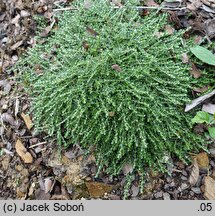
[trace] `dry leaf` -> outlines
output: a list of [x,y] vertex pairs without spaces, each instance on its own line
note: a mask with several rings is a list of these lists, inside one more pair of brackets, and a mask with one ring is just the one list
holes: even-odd
[[45,193],[45,191],[40,189],[37,189],[35,192],[35,196],[37,200],[49,200],[51,196],[49,193]]
[[94,36],[94,37],[98,36],[98,33],[96,31],[89,27],[86,27],[87,32]]
[[207,153],[203,152],[202,152],[200,153],[196,156],[196,159],[199,167],[199,169],[208,170],[209,168],[209,159]]
[[122,169],[124,175],[126,175],[133,172],[133,165],[128,163],[124,165]]
[[204,195],[205,199],[211,200],[215,200],[215,180],[209,176],[205,176],[204,181]]
[[19,22],[20,16],[18,13],[11,21],[11,24],[17,24]]
[[13,115],[7,113],[3,113],[1,116],[2,121],[8,123],[13,126],[17,126],[16,125],[15,119],[11,116]]
[[159,7],[159,3],[158,5],[155,1],[151,0],[146,0],[145,2],[144,0],[144,4],[149,7]]
[[119,72],[122,70],[120,66],[116,64],[114,64],[113,66],[112,64],[112,69],[113,69]]
[[49,34],[52,28],[53,27],[49,26],[44,29],[43,30],[40,35],[42,37],[47,37]]
[[171,35],[174,33],[175,29],[169,25],[165,25],[165,30]]
[[193,100],[190,104],[186,104],[185,111],[186,112],[187,112],[194,108],[202,103],[206,100],[215,95],[215,90],[213,90],[213,91],[205,95],[199,97]]
[[22,40],[20,41],[19,41],[11,46],[11,50],[15,50],[24,43],[23,42]]
[[21,113],[21,117],[22,117],[28,129],[29,129],[30,131],[33,126],[33,124],[29,115],[25,115],[24,113]]
[[211,114],[215,114],[215,104],[207,103],[209,104],[204,104],[202,108],[202,112],[203,111],[207,112]]
[[209,18],[205,23],[207,35],[211,38],[214,38],[215,36],[215,18],[211,20]]
[[31,154],[28,152],[27,151],[22,142],[20,142],[22,141],[18,139],[15,145],[15,147],[17,154],[21,157],[25,164],[26,163],[31,163],[33,162],[33,158]]
[[113,187],[112,185],[108,185],[103,183],[95,182],[86,182],[86,185],[90,195],[90,197],[94,198],[98,198],[102,196],[106,193],[112,192],[111,191]]
[[53,187],[54,181],[49,177],[45,178],[44,181],[45,193],[47,193],[51,192],[51,191]]
[[83,41],[82,45],[85,50],[87,51],[88,50],[90,46],[87,42],[88,41]]
[[199,167],[197,161],[196,157],[195,159],[194,157],[193,164],[193,165],[191,173],[189,178],[189,182],[191,186],[194,186],[196,183],[199,177]]
[[208,90],[210,86],[206,85],[208,86],[204,86],[200,88],[196,88],[192,91],[194,91],[198,93],[202,93]]
[[198,78],[201,77],[201,73],[200,72],[197,68],[194,63],[191,62],[192,68],[190,72],[191,74],[194,78]]
[[196,36],[194,39],[194,43],[196,44],[200,44],[203,38],[202,36]]
[[115,112],[110,112],[108,113],[109,117],[113,117],[115,114]]
[[182,61],[185,65],[186,64],[189,62],[189,58],[187,54],[185,53],[183,53],[182,56]]
[[123,6],[120,2],[116,0],[112,0],[112,3],[119,7],[122,7]]

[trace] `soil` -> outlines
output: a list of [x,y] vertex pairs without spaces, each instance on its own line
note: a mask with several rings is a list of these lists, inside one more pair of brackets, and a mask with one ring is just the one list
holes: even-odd
[[[127,163],[119,176],[112,177],[105,174],[105,170],[96,176],[97,169],[94,154],[87,154],[78,144],[72,147],[60,151],[55,139],[47,138],[45,133],[39,134],[35,131],[31,120],[30,107],[31,107],[30,100],[21,83],[15,77],[16,75],[12,69],[18,60],[29,48],[33,47],[36,43],[35,35],[40,32],[44,39],[49,36],[53,23],[57,21],[54,16],[55,13],[63,13],[64,9],[70,7],[71,1],[67,0],[54,1],[48,0],[1,0],[0,6],[0,117],[0,199],[56,199],[60,200],[69,199],[107,199],[116,200],[123,199],[123,193],[126,182],[126,177],[131,168]],[[139,182],[140,178],[137,174],[132,176],[133,181],[129,190],[128,198],[133,200],[137,199],[188,200],[200,200],[208,198],[205,191],[205,179],[209,174],[213,179],[214,173],[215,161],[213,157],[215,153],[213,145],[209,156],[206,152],[203,158],[202,154],[198,161],[199,171],[196,176],[194,172],[195,164],[187,165],[180,161],[174,158],[168,158],[172,163],[168,166],[169,174],[161,174],[148,171],[143,193],[141,193]],[[215,38],[215,4],[214,0],[206,0],[192,1],[187,1],[163,2],[162,5],[169,8],[169,10],[162,10],[169,12],[169,19],[173,26],[168,30],[172,33],[172,28],[178,29],[191,27],[186,37],[194,36],[197,44],[205,35],[209,43]],[[44,18],[46,22],[43,30],[39,29],[38,22],[34,17]],[[144,7],[155,7],[160,6],[155,2],[150,0],[145,2]],[[140,14],[145,16],[151,11],[144,8],[140,8]],[[118,1],[113,1],[119,7],[123,5]],[[204,160],[205,166],[201,166],[199,161]],[[199,75],[194,73],[194,77]],[[205,130],[201,126],[200,130]]]

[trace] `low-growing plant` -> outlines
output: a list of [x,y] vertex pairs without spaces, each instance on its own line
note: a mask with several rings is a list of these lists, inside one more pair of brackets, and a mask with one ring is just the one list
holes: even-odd
[[203,124],[201,123],[207,124],[208,128],[208,131],[211,138],[215,139],[215,126],[214,128],[215,122],[215,115],[210,114],[204,111],[198,111],[195,116],[192,120],[192,123],[195,124]]
[[164,156],[172,154],[183,160],[187,160],[187,153],[202,148],[201,139],[191,132],[191,117],[183,112],[185,103],[189,101],[190,82],[192,78],[189,73],[189,65],[182,64],[182,54],[189,50],[182,42],[182,31],[169,34],[164,28],[167,23],[167,14],[151,13],[143,18],[139,17],[138,12],[128,7],[115,9],[106,1],[101,1],[92,4],[90,8],[85,9],[80,2],[76,4],[78,10],[65,12],[58,16],[59,22],[51,37],[47,38],[46,43],[38,43],[17,65],[18,70],[22,73],[22,78],[32,99],[32,110],[35,127],[38,131],[45,131],[51,136],[55,136],[59,145],[69,146],[79,142],[85,149],[95,144],[98,171],[105,168],[106,172],[113,175],[118,174],[126,163],[132,164],[134,173],[136,170],[142,175],[148,167],[164,172],[165,168]]

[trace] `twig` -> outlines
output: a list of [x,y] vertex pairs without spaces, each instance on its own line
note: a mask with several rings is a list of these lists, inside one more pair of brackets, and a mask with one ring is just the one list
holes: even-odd
[[78,8],[70,7],[65,7],[67,8],[63,8],[53,9],[54,12],[61,11],[75,10],[78,10]]
[[182,173],[182,171],[174,168],[171,170],[174,172]]
[[43,142],[41,142],[30,146],[29,148],[33,148],[38,146],[41,145],[48,143],[45,141]]

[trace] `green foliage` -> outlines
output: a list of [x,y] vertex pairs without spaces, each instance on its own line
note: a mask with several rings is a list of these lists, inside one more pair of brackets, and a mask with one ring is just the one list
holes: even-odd
[[212,126],[215,124],[215,116],[208,113],[204,111],[200,111],[198,112],[197,112],[196,116],[192,119],[192,123],[196,123],[198,124],[205,123],[209,126],[208,129],[209,134],[214,140],[215,138],[215,127]]
[[202,123],[211,124],[215,124],[215,120],[213,116],[214,115],[211,115],[208,113],[204,111],[201,111],[197,112],[196,116],[192,119],[192,123]]
[[196,46],[191,48],[191,52],[199,59],[205,63],[207,63],[207,64],[215,66],[215,55],[210,51],[206,48],[201,46]]
[[215,139],[215,127],[209,127],[208,130],[210,136],[214,139]]
[[[214,55],[208,50],[214,50],[215,48],[215,42],[207,44],[204,43],[204,47],[202,47],[199,49],[197,48],[197,55],[198,55],[202,56],[199,58],[204,58],[201,60],[195,56],[191,56],[191,61],[195,63],[195,64],[198,68],[201,74],[201,77],[197,79],[192,80],[192,83],[193,89],[208,86],[208,92],[209,92],[215,88],[215,74],[214,72],[215,66],[209,64],[205,64],[205,61],[210,61],[210,57],[206,54],[206,56],[203,50],[203,57],[200,53],[200,49],[207,50],[206,52],[209,53],[207,52],[211,53],[208,55],[212,55],[212,59],[214,59]],[[190,46],[194,47],[193,41],[190,45]],[[206,36],[203,40],[204,41],[206,40]],[[195,53],[195,48],[194,51]],[[196,46],[198,47],[200,46]],[[191,49],[192,51],[192,48]],[[204,93],[205,95],[205,92]]]
[[[18,70],[22,72],[22,78],[32,99],[32,110],[34,118],[34,123],[38,131],[45,131],[51,136],[56,136],[59,145],[67,146],[78,143],[87,148],[92,145],[96,145],[96,156],[99,169],[106,168],[106,172],[113,174],[118,174],[125,163],[132,163],[135,172],[145,173],[146,167],[161,171],[165,171],[165,164],[163,159],[165,155],[173,154],[183,160],[187,160],[187,152],[202,148],[201,140],[191,132],[191,117],[183,112],[185,103],[189,101],[188,93],[190,88],[189,66],[181,63],[181,55],[189,48],[182,46],[181,36],[184,32],[176,32],[171,36],[163,28],[167,22],[167,14],[159,15],[155,13],[141,19],[136,11],[132,9],[112,9],[106,1],[100,1],[87,10],[78,5],[79,11],[68,11],[59,16],[59,24],[53,35],[43,44],[38,44],[28,52],[27,56],[21,60],[17,66]],[[112,66],[118,64],[122,71],[118,71]],[[164,33],[159,37],[155,36],[156,31]],[[89,28],[95,30],[98,34],[93,33]]]
[[35,15],[33,18],[34,21],[36,22],[38,31],[40,31],[47,26],[48,22],[47,21],[44,17],[39,15]]

